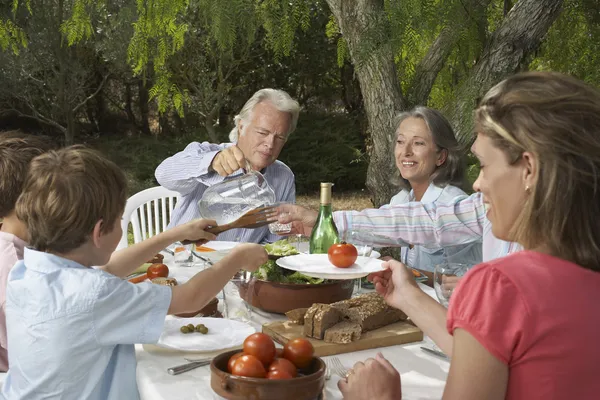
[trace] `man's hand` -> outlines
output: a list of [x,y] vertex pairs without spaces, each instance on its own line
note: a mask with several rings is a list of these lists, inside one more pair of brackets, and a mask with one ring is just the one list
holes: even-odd
[[402,399],[400,374],[382,354],[378,353],[374,359],[370,358],[363,363],[361,362],[356,363],[352,369],[348,371],[347,380],[342,379],[338,382],[338,386],[345,400],[398,400]]
[[214,158],[211,164],[211,168],[220,175],[225,177],[230,175],[241,168],[246,168],[247,164],[245,156],[239,147],[232,145],[219,152]]
[[291,204],[282,204],[277,207],[276,212],[278,216],[278,223],[285,224],[292,223],[292,227],[291,231],[283,235],[301,234],[306,236],[310,236],[313,227],[316,222],[318,212],[310,210],[303,207]]
[[217,226],[217,222],[213,220],[201,219],[196,219],[185,224],[172,228],[177,231],[177,235],[178,241],[182,241],[186,240],[194,242],[197,244],[202,244],[212,240],[216,239],[216,235],[213,234],[206,231],[207,228],[213,226]]

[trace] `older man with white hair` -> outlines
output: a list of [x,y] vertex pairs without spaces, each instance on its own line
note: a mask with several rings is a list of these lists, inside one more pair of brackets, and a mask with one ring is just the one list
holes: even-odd
[[[216,144],[192,142],[184,150],[165,160],[158,166],[155,172],[156,179],[162,186],[180,193],[181,199],[173,213],[169,228],[200,217],[197,205],[207,187],[243,174],[248,165],[254,170],[260,171],[274,190],[278,202],[295,202],[295,186],[294,175],[288,166],[277,159],[289,135],[295,130],[300,110],[299,104],[284,91],[266,88],[258,91],[248,100],[234,120],[235,125],[229,136],[231,143]],[[276,241],[279,237],[270,233],[267,226],[256,229],[237,229],[228,231],[218,235],[217,239],[224,241],[237,241],[258,243]]]

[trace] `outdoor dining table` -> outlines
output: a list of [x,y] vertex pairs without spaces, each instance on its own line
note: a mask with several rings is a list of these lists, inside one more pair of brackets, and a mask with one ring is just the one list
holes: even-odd
[[[187,353],[146,344],[136,344],[137,368],[137,382],[141,400],[223,399],[211,389],[210,382],[211,375],[209,366],[202,367],[174,376],[167,373],[168,368],[186,363],[184,357],[195,358],[215,357],[220,351],[213,353]],[[449,362],[420,350],[421,346],[432,346],[431,340],[426,337],[423,342],[385,347],[324,357],[324,361],[332,357],[338,357],[345,368],[350,368],[357,362],[373,357],[380,351],[401,374],[403,399],[441,399],[449,368]],[[273,314],[253,309],[251,323],[257,331],[261,331],[262,324],[278,320],[286,319],[284,315]],[[343,398],[336,384],[342,377],[332,374],[330,379],[326,381],[323,399],[330,400]],[[176,267],[167,256],[165,260],[173,276],[183,275],[188,277],[201,270],[201,267]],[[434,289],[420,284],[422,289],[436,299]]]

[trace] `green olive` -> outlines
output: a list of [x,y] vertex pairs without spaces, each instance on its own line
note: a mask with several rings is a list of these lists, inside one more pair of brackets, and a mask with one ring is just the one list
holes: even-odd
[[189,329],[189,326],[185,326],[185,325],[180,328],[180,331],[185,334],[193,332],[194,331]]
[[197,326],[196,331],[202,334],[207,334],[208,332],[208,328],[205,326],[201,326],[199,329]]
[[193,324],[188,324],[187,327],[191,330],[189,331],[193,332],[195,328]]

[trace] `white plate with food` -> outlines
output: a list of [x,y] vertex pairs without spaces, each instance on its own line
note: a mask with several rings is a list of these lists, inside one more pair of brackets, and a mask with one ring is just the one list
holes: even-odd
[[338,268],[331,263],[327,254],[299,254],[278,259],[276,262],[280,267],[299,272],[310,277],[328,279],[357,279],[366,276],[371,273],[381,271],[385,268],[382,267],[383,261],[375,258],[358,256],[354,264],[346,268]]
[[240,244],[239,242],[221,241],[212,241],[208,242],[201,246],[196,245],[192,248],[192,252],[195,256],[209,259],[210,261],[214,263],[219,261],[223,258],[235,247]]
[[[360,255],[362,253],[360,252],[369,253],[369,257],[374,258],[379,258],[381,257],[381,253],[377,251],[372,249],[372,247],[357,245],[355,245],[355,246],[359,252]],[[299,248],[300,253],[307,254],[309,253],[309,242],[300,242],[299,244],[294,246]],[[292,242],[291,238],[289,242]]]
[[[246,337],[256,332],[253,327],[243,322],[221,318],[179,318],[168,316],[165,320],[163,331],[156,345],[161,347],[183,351],[208,352],[234,348],[242,345]],[[182,326],[193,325],[195,331],[187,333],[182,333]],[[201,333],[202,328],[196,329],[201,323],[206,329],[206,333]]]

